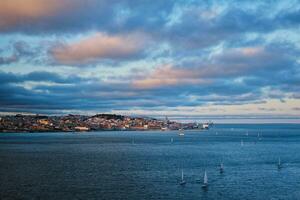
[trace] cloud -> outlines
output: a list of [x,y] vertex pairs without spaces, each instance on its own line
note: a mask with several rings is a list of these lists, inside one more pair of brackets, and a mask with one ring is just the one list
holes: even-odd
[[[34,72],[26,74],[22,74],[6,73],[0,71],[0,97],[1,111],[10,111],[14,110],[18,112],[24,111],[29,112],[34,111],[39,112],[59,111],[59,109],[71,109],[80,106],[76,101],[80,101],[76,95],[72,96],[72,91],[81,92],[80,85],[85,83],[88,81],[84,78],[81,78],[75,75],[69,76],[62,76],[58,74],[49,72]],[[57,88],[59,85],[61,89],[56,91],[49,88]],[[94,84],[96,81],[90,78],[89,81],[93,81]],[[68,88],[74,88],[73,91]]]
[[3,65],[13,63],[17,61],[18,61],[18,57],[17,56],[13,54],[13,55],[10,56],[0,57],[0,65]]
[[74,42],[66,44],[62,43],[54,46],[50,51],[50,53],[55,60],[57,62],[61,64],[81,64],[92,63],[96,61],[103,60],[120,60],[132,58],[137,56],[142,53],[144,46],[145,48],[146,39],[145,35],[138,33],[129,34],[125,35],[113,35],[113,36],[98,32],[92,35]]
[[276,17],[276,21],[280,21],[283,26],[292,26],[299,25],[300,21],[300,8],[294,7],[297,8],[287,12],[283,12],[281,13],[277,16]]
[[158,67],[154,69],[151,73],[136,79],[132,83],[133,87],[141,89],[148,89],[160,87],[170,86],[174,86],[180,84],[202,84],[208,81],[206,81],[199,79],[195,73],[195,71],[191,70],[185,70],[187,69],[173,67],[170,65],[164,65]]
[[10,45],[9,49],[5,49],[7,50],[2,52],[6,53],[7,51],[11,51],[9,56],[0,56],[0,65],[7,65],[18,62],[19,61],[24,58],[29,58],[29,56],[31,61],[32,59],[31,57],[36,54],[35,50],[30,47],[26,42],[22,41],[15,41],[17,42],[13,42],[12,45]]
[[252,75],[254,76],[263,75],[280,71],[287,65],[294,66],[295,61],[291,52],[287,53],[285,49],[277,48],[275,49],[271,46],[245,46],[247,47],[231,48],[227,48],[220,52],[210,56],[209,58],[200,59],[190,63],[183,63],[180,65],[162,65],[149,72],[145,71],[139,74],[132,83],[134,87],[139,88],[148,89],[168,86],[189,85],[195,84],[200,85],[205,85],[213,83],[216,79],[234,78]]
[[[218,109],[225,105],[255,105],[270,99],[284,100],[286,105],[289,99],[299,99],[300,88],[299,53],[297,32],[299,23],[299,7],[296,1],[279,2],[228,1],[224,2],[206,1],[189,1],[117,0],[22,0],[2,0],[0,4],[0,22],[1,44],[7,44],[0,53],[0,64],[6,72],[0,70],[0,103],[2,110],[19,111],[35,111],[54,112],[80,110],[84,111],[139,110],[157,110],[161,111],[185,107],[192,110],[198,106],[219,105]],[[61,66],[45,73],[43,67]],[[94,66],[83,68],[71,68],[67,66]],[[261,104],[256,110],[263,111]],[[77,72],[82,72],[82,75],[73,75]],[[296,101],[292,107],[299,107]],[[113,68],[114,64],[121,68]]]
[[[151,0],[138,1],[140,0],[127,0],[121,1],[113,0],[109,1],[105,0],[25,0],[21,1],[15,0],[2,0],[0,3],[0,32],[20,32],[28,34],[52,34],[79,33],[91,31],[97,31],[118,34],[123,34],[128,32],[143,31],[161,40],[169,41],[173,45],[188,48],[209,47],[227,39],[233,40],[241,35],[248,32],[266,33],[277,29],[288,28],[292,28],[299,23],[298,17],[299,13],[299,9],[290,9],[297,6],[297,2],[291,2],[290,8],[284,8],[281,10],[275,9],[271,16],[264,10],[271,5],[267,2],[261,3],[253,2],[249,9],[248,2],[238,4],[234,1],[216,3],[213,1],[199,2],[195,1],[187,2],[178,2],[170,0],[152,2]],[[272,4],[273,8],[280,7],[280,1]]]
[[[265,1],[264,3],[250,2],[228,1],[215,3],[214,1],[208,1],[205,3],[201,2],[192,2],[188,4],[177,4],[177,5],[171,14],[177,17],[174,23],[168,24],[161,31],[159,36],[164,40],[169,41],[170,44],[179,51],[185,51],[195,49],[203,49],[217,45],[223,42],[233,43],[238,41],[241,42],[245,39],[245,34],[255,34],[264,35],[281,29],[290,30],[297,28],[300,22],[299,17],[300,13],[299,2],[295,1],[288,1],[288,7],[282,6],[282,2],[277,2],[271,5]],[[269,13],[264,11],[271,6],[273,9]]]
[[[233,79],[225,79],[217,78],[210,82],[200,83],[191,83],[188,79],[194,77],[197,82],[199,73],[195,75],[195,71],[189,72],[176,67],[167,65],[158,67],[149,75],[161,78],[176,79],[176,84],[163,82],[159,84],[134,85],[131,83],[138,83],[143,80],[141,75],[128,77],[123,80],[118,82],[96,79],[89,77],[83,78],[75,75],[63,76],[56,73],[44,72],[34,72],[26,74],[19,74],[0,72],[0,103],[2,106],[0,111],[4,112],[24,112],[47,113],[72,112],[76,111],[89,112],[109,112],[113,110],[124,110],[124,112],[131,110],[163,110],[174,109],[184,107],[192,109],[198,106],[213,105],[233,105],[259,104],[269,98],[282,99],[290,98],[282,91],[280,86],[276,86],[279,95],[274,96],[274,89],[267,92],[261,89],[267,86],[277,85],[277,79],[268,78],[268,82],[263,85],[256,85],[245,81],[237,82]],[[290,90],[291,94],[297,94],[297,90]],[[256,77],[260,80],[263,78]]]
[[61,1],[59,0],[25,0],[21,1],[15,0],[2,0],[0,3],[0,30],[8,30],[13,28],[17,26],[22,26],[22,24],[27,23],[34,21],[38,22],[39,20],[47,18],[52,17],[68,8],[71,9],[72,7],[72,1],[66,0]]
[[93,81],[95,79],[90,78],[88,79],[77,76],[78,75],[63,76],[53,72],[39,71],[35,71],[30,73],[24,74],[20,74],[0,71],[0,84],[12,84],[28,82],[43,82],[60,83],[65,84],[80,83],[81,81],[85,81],[89,80]]
[[149,30],[162,24],[165,20],[165,14],[172,8],[173,2],[169,0],[154,3],[150,0],[146,0],[142,2],[138,0],[127,0],[121,1],[113,0],[109,1],[103,0],[25,0],[21,1],[15,0],[4,0],[0,2],[0,32],[21,32],[29,34],[38,34],[42,33],[46,34],[53,33],[79,32],[93,30],[104,30],[108,32],[128,30],[135,30],[142,26]]

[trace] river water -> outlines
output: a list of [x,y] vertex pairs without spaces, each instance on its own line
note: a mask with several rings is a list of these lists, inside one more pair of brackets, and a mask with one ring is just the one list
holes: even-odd
[[[10,133],[0,134],[0,199],[128,199],[132,200],[149,199],[210,199],[229,200],[242,199],[261,200],[274,199],[295,200],[300,199],[300,125],[294,124],[267,124],[263,125],[255,124],[219,124],[207,131],[185,131],[185,136],[179,136],[177,131],[150,131],[144,132],[136,131],[72,133]],[[206,191],[200,188],[205,169],[207,173],[209,185]],[[185,186],[180,186],[181,172],[184,171]],[[218,167],[222,161],[224,165],[224,173],[220,174]],[[283,168],[278,170],[277,164],[280,157]]]

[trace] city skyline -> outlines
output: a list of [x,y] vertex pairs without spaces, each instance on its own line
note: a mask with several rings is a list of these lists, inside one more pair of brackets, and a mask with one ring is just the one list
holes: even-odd
[[170,116],[236,116],[292,116],[299,120],[300,102],[300,38],[298,34],[300,30],[300,5],[298,1],[199,1],[146,1],[64,0],[2,0],[0,6],[0,114],[30,113],[49,114],[83,114],[112,113],[129,115]]

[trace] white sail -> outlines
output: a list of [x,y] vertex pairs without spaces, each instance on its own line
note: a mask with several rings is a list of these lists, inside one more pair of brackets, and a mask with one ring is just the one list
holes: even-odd
[[181,180],[179,184],[181,185],[185,185],[186,183],[186,181],[184,179],[183,170],[181,170]]
[[220,173],[223,173],[224,169],[223,162],[221,162],[220,165]]
[[183,169],[181,175],[181,179],[183,182]]
[[205,185],[208,184],[208,179],[206,171],[205,170],[204,177],[204,183]]

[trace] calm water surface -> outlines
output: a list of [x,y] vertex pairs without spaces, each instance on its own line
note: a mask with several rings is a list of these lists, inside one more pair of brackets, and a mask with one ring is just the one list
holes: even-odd
[[[186,131],[184,136],[178,136],[178,132],[101,132],[79,133],[60,133],[0,134],[0,199],[131,199],[217,199],[221,200],[250,199],[264,200],[273,199],[295,200],[300,199],[300,125],[284,124],[262,125],[217,125],[208,131]],[[203,190],[197,180],[203,180],[204,169],[207,171],[209,186],[207,190]],[[182,169],[187,183],[184,187],[179,185]],[[218,167],[222,160],[224,164],[224,173],[220,175]],[[283,164],[283,169],[277,170],[277,164],[279,156]]]

